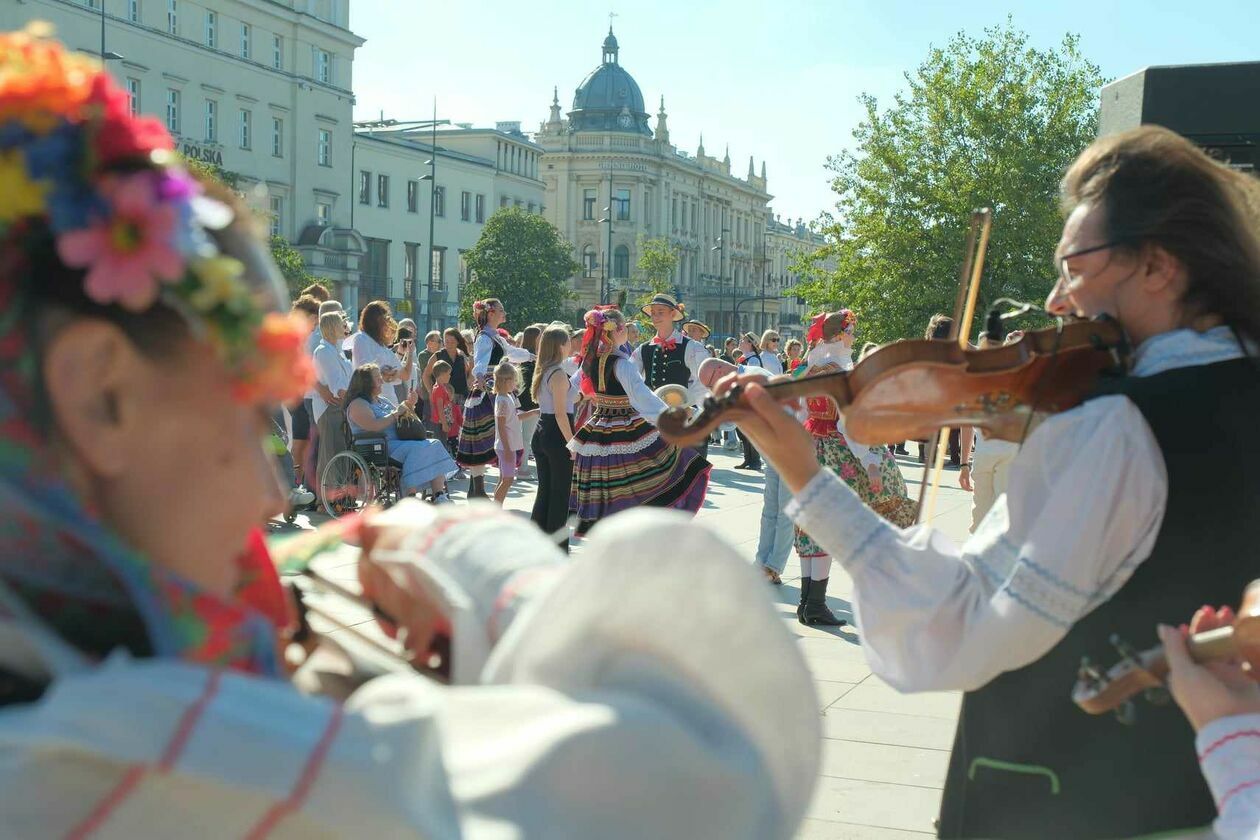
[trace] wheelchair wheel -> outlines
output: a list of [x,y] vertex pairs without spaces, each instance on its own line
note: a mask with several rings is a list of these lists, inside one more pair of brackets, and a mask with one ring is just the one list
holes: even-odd
[[326,465],[320,482],[320,495],[325,510],[332,518],[360,511],[376,500],[378,484],[376,470],[359,455],[351,450],[335,454]]

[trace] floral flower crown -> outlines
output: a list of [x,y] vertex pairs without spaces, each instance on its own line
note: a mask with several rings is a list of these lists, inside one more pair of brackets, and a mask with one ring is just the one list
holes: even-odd
[[[283,300],[274,267],[266,257],[251,260],[250,272],[241,260],[224,254],[214,237],[229,237],[235,210],[205,195],[200,184],[179,165],[170,134],[156,118],[132,116],[129,99],[95,59],[73,53],[49,38],[50,27],[37,23],[20,32],[0,33],[0,249],[23,254],[31,238],[51,236],[58,256],[66,267],[85,270],[83,292],[92,302],[141,314],[160,302],[182,316],[197,337],[210,342],[234,376],[238,399],[288,400],[303,393],[312,371],[303,351],[305,323],[277,311]],[[28,286],[45,281],[18,258],[0,272],[0,281]],[[252,241],[240,234],[243,256]]]
[[835,316],[840,316],[838,333],[853,334],[856,324],[856,316],[850,309],[841,309],[836,312],[830,313],[825,311],[818,314],[812,318],[806,336],[806,340],[812,343],[823,339],[823,328],[826,321]]

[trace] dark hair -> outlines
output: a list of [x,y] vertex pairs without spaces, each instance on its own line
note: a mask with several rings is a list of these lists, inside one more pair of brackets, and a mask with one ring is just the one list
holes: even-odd
[[372,393],[375,377],[380,371],[379,365],[371,362],[358,367],[353,371],[341,404],[348,409],[353,400],[361,398],[370,403],[372,402]]
[[478,329],[484,328],[487,324],[490,310],[497,308],[502,308],[502,304],[500,300],[495,298],[488,298],[481,301],[485,306],[480,310],[474,309],[474,320]]
[[455,338],[459,351],[466,355],[470,352],[466,341],[462,333],[458,328],[452,327],[447,327],[443,333],[443,337],[452,336]]
[[303,294],[292,305],[292,310],[296,312],[301,312],[310,316],[315,317],[319,316],[320,301],[311,295]]
[[1070,166],[1061,185],[1062,209],[1067,213],[1085,203],[1103,208],[1104,239],[1133,254],[1150,244],[1166,250],[1184,266],[1189,281],[1181,302],[1189,315],[1217,315],[1239,335],[1260,342],[1260,243],[1257,239],[1255,214],[1260,208],[1260,183],[1215,161],[1188,140],[1159,126],[1145,126],[1096,140]]
[[536,355],[538,350],[538,342],[546,325],[540,324],[533,324],[524,329],[520,343],[521,348],[528,350]]
[[301,291],[300,297],[312,297],[319,303],[325,302],[330,299],[330,293],[327,287],[319,283],[313,283]]
[[386,344],[386,332],[394,322],[389,302],[378,300],[371,302],[364,307],[360,315],[359,326],[360,330],[382,345]]
[[925,339],[932,340],[942,340],[949,339],[951,330],[954,322],[952,317],[942,314],[936,314],[931,317],[925,332]]

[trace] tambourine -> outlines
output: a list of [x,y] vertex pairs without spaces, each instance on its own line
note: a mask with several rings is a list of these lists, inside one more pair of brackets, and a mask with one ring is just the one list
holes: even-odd
[[669,408],[680,408],[687,407],[689,402],[689,395],[686,388],[680,385],[674,384],[666,384],[656,389],[654,392]]

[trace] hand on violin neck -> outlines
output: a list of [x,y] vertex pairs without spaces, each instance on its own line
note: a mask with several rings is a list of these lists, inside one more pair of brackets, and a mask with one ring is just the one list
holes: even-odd
[[1196,612],[1191,628],[1175,628],[1161,624],[1157,629],[1169,668],[1168,684],[1174,699],[1181,708],[1196,732],[1217,719],[1236,715],[1260,713],[1260,686],[1255,681],[1254,672],[1246,671],[1238,660],[1196,664],[1190,657],[1185,637],[1190,631],[1201,632],[1232,624],[1232,611],[1226,608],[1217,613],[1207,606]]
[[765,458],[770,462],[793,493],[799,493],[820,470],[811,436],[797,419],[765,389],[763,376],[756,374],[727,376],[718,383],[715,393],[720,397],[737,385],[743,386],[742,401],[745,407],[733,415],[733,419]]

